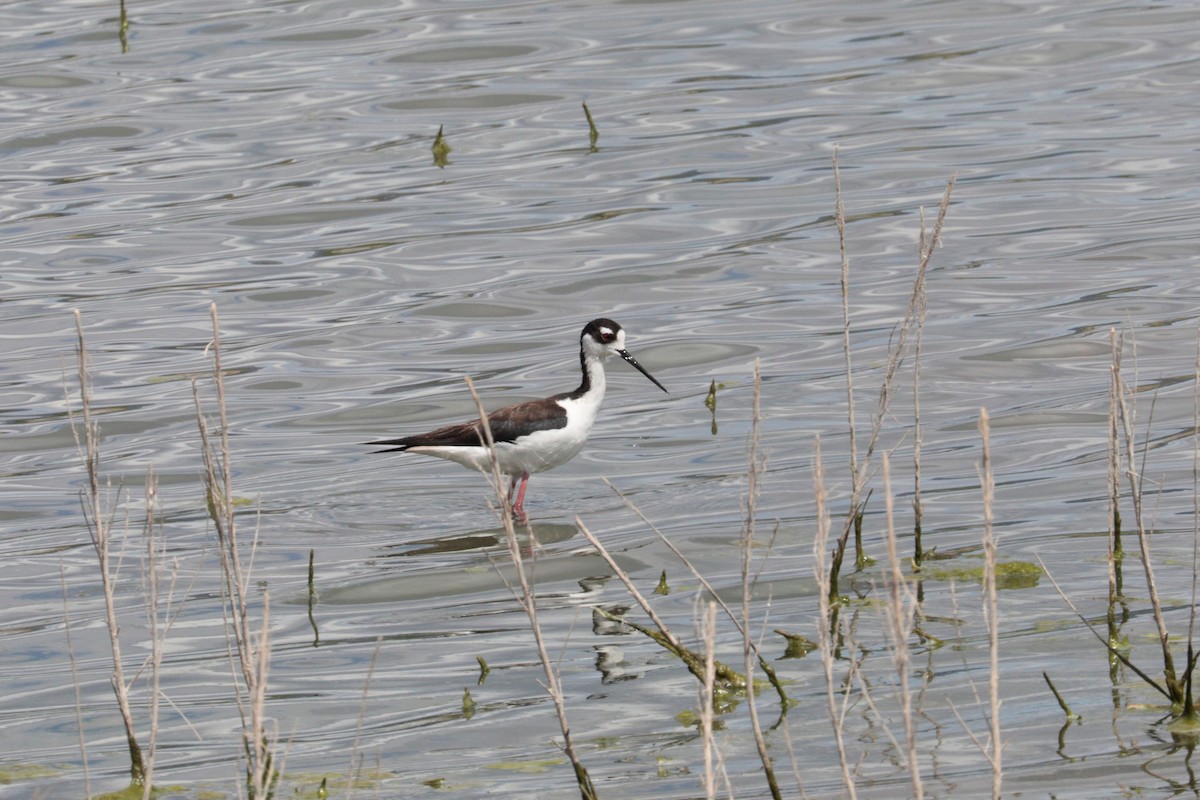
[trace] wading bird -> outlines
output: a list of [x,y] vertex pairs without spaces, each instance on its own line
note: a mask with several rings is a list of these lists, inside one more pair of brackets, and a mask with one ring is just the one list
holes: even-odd
[[[587,323],[580,336],[581,385],[573,391],[502,408],[487,415],[500,472],[511,477],[507,500],[515,517],[524,519],[523,502],[529,476],[564,464],[580,451],[587,439],[604,396],[606,387],[604,362],[615,353],[638,370],[663,391],[668,392],[625,348],[625,332],[619,324],[608,318],[599,318]],[[490,471],[490,459],[480,421],[475,420],[443,427],[427,433],[367,443],[387,448],[376,452],[410,452],[450,460],[476,470]]]

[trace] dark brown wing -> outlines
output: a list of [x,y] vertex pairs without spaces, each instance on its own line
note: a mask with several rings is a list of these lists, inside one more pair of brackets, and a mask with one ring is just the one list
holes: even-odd
[[[488,416],[489,425],[495,442],[513,442],[520,437],[536,431],[560,428],[566,426],[566,411],[553,397],[514,405],[497,410]],[[430,432],[396,439],[367,442],[371,446],[383,446],[387,448],[373,452],[396,452],[415,447],[462,447],[479,446],[484,442],[479,422],[475,420],[443,427]]]

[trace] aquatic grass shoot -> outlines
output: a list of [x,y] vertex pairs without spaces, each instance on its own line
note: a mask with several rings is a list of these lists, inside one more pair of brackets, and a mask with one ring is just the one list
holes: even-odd
[[593,153],[598,152],[597,144],[599,137],[599,132],[587,103],[583,101],[582,106],[589,129],[589,150]]

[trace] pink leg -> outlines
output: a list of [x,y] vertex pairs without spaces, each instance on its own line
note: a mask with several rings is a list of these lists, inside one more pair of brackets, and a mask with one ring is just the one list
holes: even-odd
[[[521,519],[525,518],[523,507],[523,502],[529,477],[528,472],[523,472],[520,478],[520,487],[517,492],[516,501],[512,505],[512,510],[515,516]],[[512,486],[509,493],[510,501],[512,494],[512,489],[516,487],[518,479],[514,476]]]

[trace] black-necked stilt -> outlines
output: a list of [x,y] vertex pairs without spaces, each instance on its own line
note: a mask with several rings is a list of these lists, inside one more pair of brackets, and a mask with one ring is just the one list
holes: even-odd
[[[573,391],[505,407],[489,414],[488,420],[501,473],[512,477],[507,499],[518,519],[523,517],[523,499],[530,474],[545,471],[567,462],[579,452],[587,439],[605,393],[606,383],[603,362],[615,353],[638,370],[663,391],[668,392],[625,348],[625,331],[611,319],[599,318],[587,323],[580,335],[581,385]],[[429,433],[367,443],[388,447],[375,452],[406,451],[450,460],[477,470],[490,470],[490,462],[479,420],[439,428]]]

